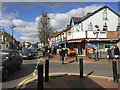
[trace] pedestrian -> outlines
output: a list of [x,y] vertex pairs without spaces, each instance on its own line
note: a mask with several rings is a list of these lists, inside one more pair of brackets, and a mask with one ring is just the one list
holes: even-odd
[[107,56],[110,61],[111,58],[111,49],[109,47],[107,51]]
[[64,60],[65,54],[65,50],[62,49],[61,54],[62,52],[61,56],[62,54],[62,64],[64,64]]
[[45,59],[45,49],[44,47],[42,51],[43,52],[43,56]]
[[47,51],[48,59],[50,59],[50,50],[48,49]]
[[54,53],[54,48],[52,46],[51,52],[52,50],[52,56]]
[[119,49],[117,45],[116,44],[114,51],[115,59],[119,59]]
[[61,62],[62,60],[62,53],[60,48],[59,53]]
[[112,46],[111,51],[111,57],[113,61],[114,58],[114,46]]
[[55,49],[54,47],[54,53],[56,56],[57,51],[56,47]]
[[49,53],[51,53],[51,47],[49,47]]
[[67,59],[67,55],[68,51],[66,47],[65,49],[65,59]]

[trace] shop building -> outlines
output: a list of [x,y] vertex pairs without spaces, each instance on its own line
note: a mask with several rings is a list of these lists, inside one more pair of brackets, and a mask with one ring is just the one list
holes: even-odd
[[79,55],[88,56],[89,53],[90,55],[90,49],[93,48],[95,49],[95,51],[101,50],[105,52],[106,52],[108,47],[115,46],[118,42],[118,34],[117,27],[119,26],[118,23],[118,19],[120,16],[120,14],[119,14],[112,9],[107,5],[104,5],[104,6],[100,8],[92,13],[88,13],[87,15],[82,18],[78,18],[78,20],[76,23],[76,19],[73,17],[72,17],[70,22],[71,30],[70,35],[69,33],[67,37],[68,43],[70,43],[73,47],[78,49],[78,53]]
[[[76,50],[78,55],[85,56],[87,56],[92,57],[92,56],[94,53],[95,52],[107,52],[108,47],[114,46],[117,45],[118,41],[119,41],[118,36],[118,27],[120,27],[118,23],[118,19],[120,16],[120,14],[119,14],[112,9],[107,5],[104,5],[104,6],[91,13],[88,13],[86,16],[82,17],[71,17],[70,24],[70,28],[65,31],[61,32],[63,33],[59,33],[52,37],[53,38],[50,38],[55,40],[51,42],[55,43],[51,45],[54,45],[57,40],[59,40],[61,43],[58,43],[58,45],[62,45],[62,44],[63,41],[65,44],[63,46],[69,47],[70,49],[74,49]],[[67,38],[62,40],[63,36],[65,38]],[[107,56],[102,56],[105,57]],[[62,39],[60,40],[58,39]],[[94,50],[94,52],[92,51]]]

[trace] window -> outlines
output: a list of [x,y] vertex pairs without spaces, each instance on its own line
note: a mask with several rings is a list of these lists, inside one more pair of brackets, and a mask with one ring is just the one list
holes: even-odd
[[91,22],[90,23],[88,26],[88,30],[90,31],[93,31],[93,26]]
[[6,44],[7,49],[8,48],[8,44]]
[[103,19],[106,20],[107,18],[107,8],[105,8],[103,14]]
[[68,36],[71,35],[71,32],[68,32]]
[[0,46],[0,51],[1,49],[1,44]]
[[108,27],[106,23],[105,24],[103,27],[103,31],[107,31],[108,29]]

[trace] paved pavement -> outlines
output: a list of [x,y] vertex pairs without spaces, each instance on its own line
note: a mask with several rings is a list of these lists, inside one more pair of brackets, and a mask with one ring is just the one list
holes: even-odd
[[[109,81],[105,79],[98,78],[88,77],[86,76],[82,78],[81,79],[79,75],[74,75],[62,74],[60,75],[54,75],[50,76],[49,81],[49,82],[43,82],[43,88],[50,88],[48,89],[53,88],[58,88],[56,89],[63,88],[68,88],[72,89],[76,88],[80,88],[85,89],[83,88],[92,89],[96,89],[96,88],[101,90],[102,89],[107,88],[111,88],[118,89],[118,84],[113,82],[114,81]],[[28,83],[24,86],[23,84],[22,88],[24,89],[25,88],[37,89],[38,85],[38,84],[37,80],[34,80],[34,81]],[[43,80],[45,81],[45,79]]]

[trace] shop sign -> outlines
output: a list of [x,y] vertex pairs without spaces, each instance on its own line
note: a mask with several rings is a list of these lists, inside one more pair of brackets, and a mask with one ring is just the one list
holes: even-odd
[[93,48],[90,48],[89,53],[93,53]]
[[93,35],[96,35],[96,38],[106,38],[106,32],[102,31],[93,31]]

